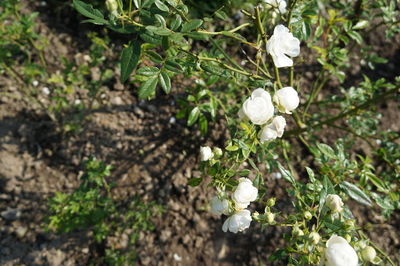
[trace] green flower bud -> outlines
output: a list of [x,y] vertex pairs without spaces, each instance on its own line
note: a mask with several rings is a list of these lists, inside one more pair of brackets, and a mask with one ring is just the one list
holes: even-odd
[[274,214],[270,212],[266,213],[266,218],[268,223],[270,224],[274,223],[275,218],[275,214]]
[[276,198],[270,198],[269,200],[268,198],[267,205],[269,207],[270,207],[274,206],[276,202]]
[[368,262],[372,262],[375,258],[377,254],[374,248],[370,246],[366,246],[361,252],[362,257],[364,261]]
[[218,158],[222,156],[223,154],[223,153],[222,149],[218,147],[214,147],[213,150],[214,155]]
[[307,211],[305,213],[304,211],[304,215],[303,213],[305,219],[307,220],[311,220],[312,219],[312,215],[311,212]]
[[303,236],[304,234],[304,233],[297,225],[293,227],[292,234],[294,236],[298,236],[296,237],[300,236]]
[[312,232],[309,234],[309,238],[314,245],[318,244],[321,238],[319,234],[316,232]]
[[111,14],[115,16],[118,15],[118,4],[116,0],[106,0],[106,2],[105,3],[108,10]]

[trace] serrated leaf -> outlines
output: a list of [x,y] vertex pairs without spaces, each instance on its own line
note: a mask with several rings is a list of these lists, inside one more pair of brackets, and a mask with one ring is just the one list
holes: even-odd
[[171,90],[171,82],[170,78],[166,72],[161,72],[159,76],[159,82],[162,88],[166,94],[169,94]]
[[182,67],[177,63],[171,60],[167,60],[165,64],[166,69],[167,69],[173,72],[178,73],[182,73],[183,71]]
[[155,94],[155,90],[158,82],[158,76],[152,76],[154,77],[150,77],[146,82],[145,81],[139,89],[139,98],[144,99],[148,98]]
[[193,177],[195,178],[190,178],[188,181],[188,185],[194,187],[195,187],[201,184],[201,183],[203,179],[204,178],[197,178]]
[[368,206],[372,206],[372,202],[368,196],[359,188],[357,186],[346,181],[343,181],[340,185],[340,186],[348,196],[349,196],[360,203],[361,203]]
[[143,67],[139,69],[136,72],[137,74],[147,76],[154,76],[158,74],[160,70],[156,67]]
[[104,17],[102,13],[97,9],[93,8],[93,6],[79,0],[74,0],[73,3],[73,7],[82,15],[92,19],[93,20],[92,22],[99,25],[107,25],[108,23],[108,21],[104,19]]
[[131,42],[128,47],[124,48],[121,55],[121,78],[120,78],[122,83],[126,81],[129,77],[134,69],[137,65],[139,61],[141,50],[141,43],[137,41],[133,42]]
[[192,126],[197,120],[198,119],[200,114],[200,110],[199,107],[194,107],[191,111],[188,118],[187,124],[188,126]]
[[157,53],[153,51],[149,50],[150,51],[146,51],[146,53],[154,63],[161,63],[163,60],[163,58]]
[[192,20],[183,24],[182,28],[182,32],[189,32],[198,28],[203,24],[203,20],[199,19],[196,19]]

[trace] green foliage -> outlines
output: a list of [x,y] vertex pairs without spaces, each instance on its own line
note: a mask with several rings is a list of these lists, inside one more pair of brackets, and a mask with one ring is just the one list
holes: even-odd
[[[146,204],[141,201],[139,197],[134,197],[127,201],[127,205],[114,199],[112,195],[112,186],[108,184],[106,179],[111,173],[111,166],[107,165],[100,161],[90,159],[85,164],[85,172],[81,179],[81,185],[71,193],[62,193],[58,192],[54,197],[49,200],[49,206],[48,229],[56,231],[60,233],[78,230],[91,230],[94,234],[94,239],[99,243],[105,245],[106,238],[112,236],[117,237],[129,230],[129,244],[134,246],[139,237],[140,232],[154,229],[151,219],[162,211],[161,207],[153,202]],[[106,249],[106,256],[101,260],[114,265],[121,265],[125,263],[132,263],[136,260],[134,249],[129,249],[122,251],[111,246]]]

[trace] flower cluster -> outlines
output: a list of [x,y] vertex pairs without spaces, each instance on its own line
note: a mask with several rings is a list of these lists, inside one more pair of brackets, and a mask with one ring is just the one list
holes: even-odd
[[[249,98],[244,103],[238,114],[240,118],[244,118],[249,119],[254,125],[263,125],[263,127],[259,134],[259,138],[261,142],[269,141],[282,136],[287,122],[283,116],[277,116],[273,118],[275,110],[274,103],[279,112],[286,114],[291,114],[298,106],[300,101],[297,91],[291,87],[283,87],[275,92],[272,99],[270,93],[261,88],[258,88],[254,90]],[[271,56],[276,67],[285,67],[293,65],[293,61],[286,55],[293,56],[298,56],[300,52],[300,41],[292,35],[286,27],[282,25],[275,26],[274,34],[267,43],[267,49]],[[276,3],[282,3],[282,1],[270,1]]]
[[299,104],[299,97],[297,92],[292,87],[284,87],[276,92],[273,98],[273,100],[268,92],[261,88],[254,90],[249,98],[244,103],[238,114],[240,118],[245,118],[249,120],[254,124],[259,125],[263,125],[263,127],[259,134],[260,141],[263,142],[275,139],[282,136],[287,122],[283,116],[277,116],[273,118],[275,109],[273,102],[276,104],[278,110],[283,113],[290,114]]
[[252,220],[251,213],[249,210],[245,209],[249,206],[252,201],[256,200],[258,193],[258,189],[254,187],[252,181],[247,178],[241,178],[238,185],[235,189],[231,196],[231,200],[223,196],[220,197],[216,196],[210,201],[211,212],[216,215],[220,215],[224,214],[229,216],[224,223],[222,229],[225,232],[229,231],[234,233],[241,232],[248,228]]

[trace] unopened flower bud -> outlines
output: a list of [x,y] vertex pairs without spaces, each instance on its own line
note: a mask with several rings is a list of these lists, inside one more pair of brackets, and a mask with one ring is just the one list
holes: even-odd
[[274,223],[275,218],[275,214],[270,212],[269,212],[267,213],[266,214],[266,218],[268,223],[270,224]]
[[345,238],[347,242],[351,242],[352,237],[348,234],[347,234],[343,237]]
[[207,161],[213,158],[214,155],[210,147],[206,146],[205,147],[201,147],[200,149],[200,153],[201,161]]
[[347,220],[344,222],[346,229],[350,230],[354,230],[355,226],[355,221],[353,220]]
[[214,147],[213,150],[214,155],[217,157],[221,157],[223,154],[223,153],[222,149],[218,147]]
[[326,198],[326,204],[330,210],[334,213],[341,212],[343,209],[344,204],[342,200],[338,195],[334,194],[329,194]]
[[116,0],[106,0],[106,6],[108,10],[112,15],[117,16],[118,14],[118,4]]
[[304,212],[304,218],[307,220],[311,220],[312,219],[312,215],[309,211],[305,211],[307,212]]
[[376,256],[376,252],[374,248],[370,246],[366,246],[361,252],[362,257],[364,261],[368,262],[372,262],[375,258]]
[[292,234],[294,236],[303,236],[304,234],[304,233],[297,225],[293,227]]
[[316,232],[312,232],[309,234],[309,238],[314,245],[318,244],[321,238],[319,234]]
[[267,206],[270,207],[274,206],[276,202],[276,198],[269,198],[267,202]]

